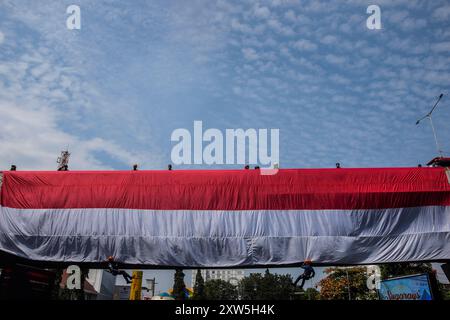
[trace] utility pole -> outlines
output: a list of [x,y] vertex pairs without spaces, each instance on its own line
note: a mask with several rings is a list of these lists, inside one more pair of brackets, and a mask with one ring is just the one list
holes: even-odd
[[151,292],[151,296],[152,298],[155,294],[155,285],[157,284],[155,280],[156,280],[156,278],[152,278],[150,279],[146,279],[147,285],[146,290]]
[[347,282],[348,286],[347,284],[348,294],[349,300],[351,300],[350,284],[349,274],[348,273],[348,269],[346,269]]

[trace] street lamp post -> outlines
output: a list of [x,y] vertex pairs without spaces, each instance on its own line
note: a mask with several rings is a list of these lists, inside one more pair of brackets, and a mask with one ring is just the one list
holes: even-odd
[[348,295],[350,301],[351,299],[350,284],[349,273],[348,275],[348,271],[346,268],[347,283]]
[[155,294],[155,286],[157,283],[155,282],[155,278],[150,278],[152,279],[146,279],[147,285],[148,286],[141,288],[147,291],[151,291],[151,296],[152,298]]

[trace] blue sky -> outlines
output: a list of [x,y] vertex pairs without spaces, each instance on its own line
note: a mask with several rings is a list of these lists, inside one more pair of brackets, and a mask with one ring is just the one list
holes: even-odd
[[[179,127],[192,130],[193,120],[202,120],[205,128],[280,128],[280,167],[332,167],[337,161],[346,167],[415,166],[437,156],[429,123],[415,126],[415,121],[429,111],[439,93],[449,94],[450,84],[450,3],[444,0],[422,1],[409,0],[381,1],[344,0],[340,1],[270,0],[264,1],[211,1],[205,0],[175,1],[40,1],[1,0],[0,5],[0,112],[2,119],[0,130],[0,169],[8,169],[13,162],[21,169],[55,169],[58,153],[68,146],[72,153],[70,169],[129,169],[133,163],[139,163],[141,169],[163,169],[170,162],[171,132]],[[437,110],[434,119],[442,149],[450,153],[450,97],[446,95]],[[372,4],[380,5],[382,30],[366,29],[367,7]],[[66,8],[73,3],[81,7],[81,30],[68,30]]]
[[[126,169],[136,162],[144,169],[165,168],[170,161],[170,133],[177,128],[192,128],[194,120],[202,120],[205,128],[280,128],[280,167],[330,167],[339,161],[345,167],[411,166],[426,162],[436,154],[430,127],[426,122],[416,127],[414,121],[428,111],[440,93],[447,94],[450,82],[450,9],[448,1],[289,1],[135,1],[128,3],[113,1],[15,1],[3,0],[0,5],[0,106],[3,122],[0,132],[0,168],[8,168],[12,162],[22,169],[53,169],[60,150],[68,146],[72,154],[70,168],[75,169]],[[445,96],[436,112],[435,122],[443,149],[450,152],[449,132],[450,98]],[[382,30],[366,29],[366,8],[371,3],[381,7]],[[81,30],[66,29],[66,6],[75,3],[81,7]]]
[[[156,283],[155,288],[155,294],[159,294],[163,292],[167,292],[173,286],[174,280],[174,271],[170,270],[144,270],[143,280],[143,285],[147,285],[145,279],[151,279],[155,278]],[[303,270],[299,268],[269,268],[270,273],[283,274],[291,274],[294,281],[299,274],[303,272]],[[313,279],[307,280],[305,283],[304,288],[315,287],[316,283],[320,281],[326,274],[322,271],[325,269],[320,267],[315,269],[316,275]],[[191,288],[192,274],[192,270],[184,270],[185,277],[184,278],[186,286]],[[258,269],[245,269],[245,276],[248,276],[252,273],[264,273],[266,269],[260,268]],[[125,280],[121,277],[116,277],[116,285],[124,285],[126,284]],[[194,276],[195,278],[196,271],[194,271]],[[132,270],[129,270],[130,274],[132,273]]]

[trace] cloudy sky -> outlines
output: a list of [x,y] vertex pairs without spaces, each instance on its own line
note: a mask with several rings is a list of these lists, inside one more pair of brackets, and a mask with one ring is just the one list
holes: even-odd
[[[13,162],[21,169],[56,169],[55,160],[61,150],[68,147],[72,153],[70,169],[126,169],[136,162],[144,169],[165,168],[170,161],[170,133],[177,128],[192,129],[194,120],[202,120],[204,128],[280,128],[280,167],[330,167],[339,161],[346,167],[411,166],[426,162],[437,154],[428,122],[415,127],[415,121],[429,110],[440,93],[448,93],[450,82],[450,4],[446,1],[421,1],[407,0],[385,1],[320,1],[288,0],[258,1],[135,1],[126,4],[118,1],[37,1],[1,0],[0,9],[0,169],[7,169]],[[450,97],[445,96],[436,112],[435,123],[443,151],[450,151],[449,133]],[[367,8],[372,3],[381,7],[382,30],[370,30],[366,28]],[[72,3],[81,7],[81,30],[67,30],[67,8]]]
[[[55,169],[58,153],[67,146],[72,154],[70,169],[129,169],[133,163],[139,163],[142,169],[162,169],[170,162],[171,132],[179,127],[192,130],[193,120],[202,120],[205,128],[276,128],[280,129],[280,167],[333,167],[336,161],[347,167],[413,166],[428,161],[437,154],[431,130],[427,121],[416,127],[415,121],[429,110],[440,93],[448,94],[450,86],[450,3],[445,0],[370,0],[315,1],[297,0],[234,1],[190,0],[186,1],[94,1],[0,0],[0,171],[14,163],[21,169]],[[450,97],[445,95],[434,117],[442,150],[450,153]],[[380,5],[382,30],[370,30],[366,27],[367,7],[372,4]],[[81,30],[67,30],[67,6],[77,4],[81,9]]]

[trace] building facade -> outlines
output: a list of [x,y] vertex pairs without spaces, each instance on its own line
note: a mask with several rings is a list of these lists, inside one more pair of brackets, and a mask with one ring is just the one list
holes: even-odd
[[[237,285],[241,279],[245,276],[245,269],[201,269],[201,273],[204,280],[205,281],[218,279],[226,281],[234,285]],[[192,288],[194,288],[197,270],[192,270],[192,280],[191,284]]]
[[105,270],[99,269],[89,269],[88,277],[87,277],[86,281],[90,283],[97,293],[96,300],[112,300],[114,292],[116,277],[109,272]]

